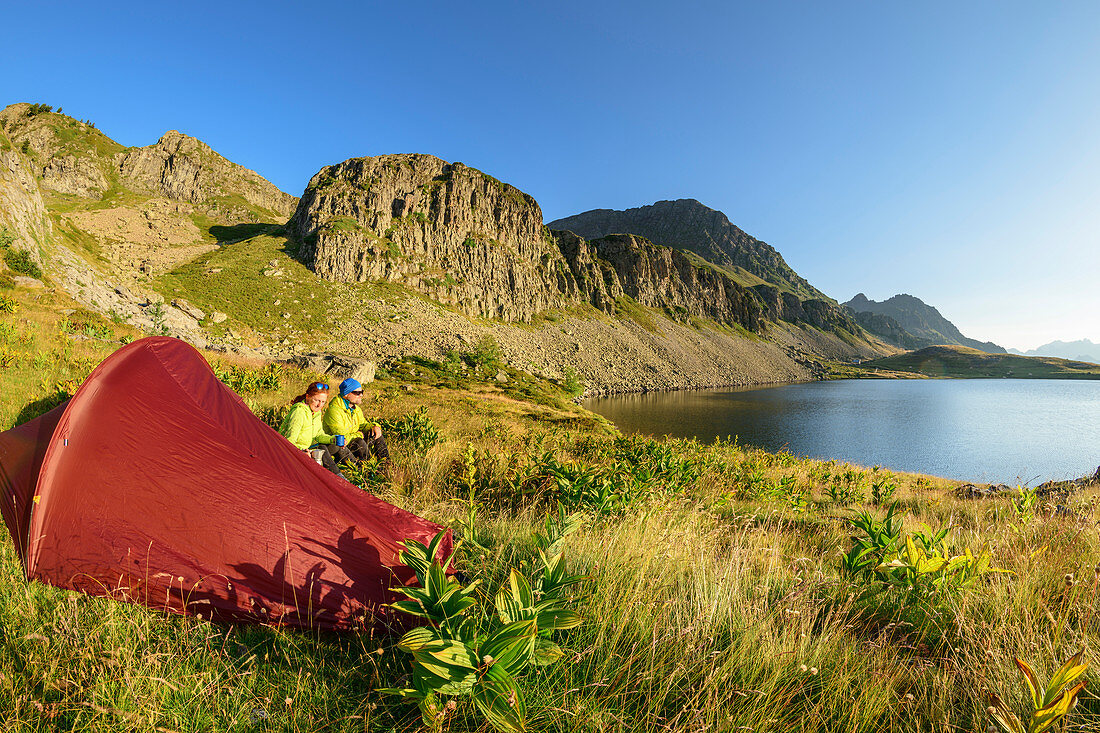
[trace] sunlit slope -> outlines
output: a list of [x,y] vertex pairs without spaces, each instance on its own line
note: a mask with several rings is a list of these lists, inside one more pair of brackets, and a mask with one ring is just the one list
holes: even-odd
[[1071,378],[1100,379],[1100,364],[1047,357],[1027,357],[1008,354],[992,354],[962,346],[932,346],[920,350],[864,362],[860,366],[864,369],[879,369],[917,373],[933,377],[972,378]]

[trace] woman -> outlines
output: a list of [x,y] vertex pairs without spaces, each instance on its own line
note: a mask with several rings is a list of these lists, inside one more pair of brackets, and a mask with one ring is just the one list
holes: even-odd
[[325,433],[323,427],[323,411],[328,400],[329,386],[321,382],[315,382],[310,384],[305,393],[292,400],[292,406],[280,426],[279,433],[285,437],[300,450],[307,451],[329,471],[343,477],[336,463],[352,462],[353,454],[345,447],[335,445],[333,436]]

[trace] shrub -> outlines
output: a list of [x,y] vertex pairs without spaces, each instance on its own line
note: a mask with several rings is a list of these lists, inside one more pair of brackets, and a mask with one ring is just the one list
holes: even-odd
[[18,304],[11,296],[4,294],[0,294],[0,313],[15,313],[18,309]]
[[564,377],[561,383],[562,387],[569,396],[574,397],[578,397],[582,395],[584,391],[584,384],[576,371],[572,368],[567,366],[564,370]]
[[42,278],[43,274],[41,269],[33,259],[28,251],[24,250],[19,250],[7,249],[4,254],[5,261],[12,270],[18,273],[38,279]]

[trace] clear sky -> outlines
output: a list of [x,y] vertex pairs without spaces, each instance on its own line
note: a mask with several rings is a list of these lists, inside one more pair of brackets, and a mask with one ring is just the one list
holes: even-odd
[[1086,2],[712,2],[285,3],[78,3],[43,1],[5,4],[0,104],[43,101],[97,126],[124,145],[148,145],[170,128],[195,136],[297,196],[318,168],[355,156],[418,151],[475,166],[536,196],[548,220],[594,208],[624,208],[689,196],[724,212],[741,228],[776,247],[800,274],[841,302],[861,291],[876,301],[906,291],[936,306],[968,336],[1025,349],[1056,339],[1100,338],[1100,5]]

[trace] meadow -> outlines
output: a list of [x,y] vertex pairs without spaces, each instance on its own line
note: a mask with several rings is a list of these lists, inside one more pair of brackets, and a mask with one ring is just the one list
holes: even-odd
[[[1021,491],[980,499],[961,499],[958,482],[761,451],[727,440],[714,443],[628,436],[573,403],[575,381],[553,382],[508,369],[508,383],[496,381],[499,356],[488,342],[437,362],[415,358],[383,365],[378,380],[366,386],[364,410],[384,422],[394,460],[388,470],[371,464],[347,473],[363,489],[452,529],[462,542],[454,558],[471,602],[460,620],[495,628],[492,610],[523,594],[521,575],[550,595],[544,558],[562,551],[564,573],[577,581],[557,591],[560,626],[544,625],[546,664],[514,664],[516,697],[488,709],[471,694],[437,695],[427,715],[414,700],[383,691],[414,688],[421,664],[411,640],[385,628],[337,635],[262,627],[229,627],[25,582],[9,538],[0,543],[0,731],[404,731],[432,727],[453,732],[521,728],[534,731],[968,731],[998,730],[992,694],[1025,721],[1023,729],[1100,730],[1095,651],[1100,635],[1100,546],[1096,486],[1065,495]],[[5,429],[61,403],[102,358],[141,333],[73,306],[51,291],[0,290],[0,427]],[[217,373],[272,425],[312,375],[294,368],[207,355]],[[1035,699],[1014,659],[1029,662],[1040,686],[1080,649],[1091,666],[1074,670],[1087,685],[1064,720],[1054,714],[1028,727],[1032,711],[1075,680]]]

